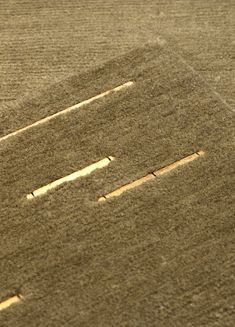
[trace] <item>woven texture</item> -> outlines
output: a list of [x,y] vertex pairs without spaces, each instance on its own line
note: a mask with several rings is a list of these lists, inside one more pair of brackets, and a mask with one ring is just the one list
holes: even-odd
[[[233,326],[234,322],[234,142],[234,57],[232,35],[234,10],[233,1],[195,1],[147,1],[143,3],[131,1],[62,1],[14,1],[1,4],[1,74],[0,176],[1,180],[0,197],[0,304],[13,297],[14,303],[0,312],[0,326],[167,326]],[[28,198],[35,190],[108,157],[115,158],[104,167],[76,180],[66,182],[37,197]],[[98,202],[100,198],[125,185],[188,157],[194,154],[196,159],[156,177],[115,197]],[[70,110],[65,110],[105,92],[103,96]]]

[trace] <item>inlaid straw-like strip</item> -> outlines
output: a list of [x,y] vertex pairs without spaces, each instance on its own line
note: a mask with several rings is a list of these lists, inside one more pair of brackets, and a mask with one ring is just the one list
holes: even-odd
[[108,157],[103,159],[86,167],[71,174],[54,181],[46,185],[35,190],[31,193],[27,195],[27,199],[31,199],[38,196],[45,194],[48,191],[66,182],[72,181],[77,179],[77,178],[91,174],[94,170],[103,168],[104,167],[108,165],[111,161],[115,160],[115,158],[111,156]]
[[167,173],[175,169],[180,166],[184,165],[196,159],[204,154],[204,151],[199,151],[195,153],[179,160],[167,166],[157,170],[143,177],[121,187],[99,198],[98,201],[104,201],[109,198],[115,197],[120,195],[124,192],[139,186],[146,182],[154,179],[159,176]]
[[0,311],[5,309],[12,305],[17,303],[21,301],[23,298],[24,297],[20,294],[18,294],[9,298],[4,301],[0,302]]
[[133,81],[129,81],[125,83],[112,89],[106,91],[93,97],[83,101],[79,103],[65,109],[56,113],[39,120],[27,126],[17,130],[4,136],[0,138],[0,142],[5,140],[11,137],[19,134],[31,128],[35,127],[51,120],[59,116],[77,109],[89,104],[99,99],[109,95],[113,93],[118,92],[133,85],[134,83]]

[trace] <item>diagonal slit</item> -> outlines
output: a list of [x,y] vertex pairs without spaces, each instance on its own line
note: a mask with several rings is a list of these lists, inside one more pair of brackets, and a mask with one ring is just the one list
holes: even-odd
[[104,167],[109,165],[111,161],[115,160],[115,158],[111,156],[108,157],[103,159],[86,167],[71,174],[65,176],[50,183],[35,190],[27,195],[27,199],[32,199],[35,197],[43,195],[50,190],[55,188],[62,184],[78,179],[79,177],[86,176],[92,173],[94,170],[104,168]]
[[15,295],[9,298],[4,301],[0,302],[0,311],[6,309],[12,305],[17,303],[21,301],[23,298],[24,297],[20,294],[16,294],[18,295]]
[[133,81],[129,81],[112,89],[108,90],[89,99],[83,101],[79,103],[65,109],[56,113],[41,119],[29,125],[15,131],[4,136],[0,138],[0,142],[1,142],[13,136],[15,136],[27,130],[47,122],[61,115],[72,111],[82,107],[91,103],[99,99],[109,95],[113,93],[118,92],[133,85],[134,83]]
[[170,172],[171,171],[192,161],[196,159],[200,156],[204,155],[204,151],[200,150],[200,151],[194,153],[171,164],[157,170],[153,172],[130,183],[124,185],[108,194],[102,196],[97,200],[100,201],[104,201],[109,198],[116,197],[120,195],[124,192],[131,189],[135,188],[147,182],[156,178],[157,177]]

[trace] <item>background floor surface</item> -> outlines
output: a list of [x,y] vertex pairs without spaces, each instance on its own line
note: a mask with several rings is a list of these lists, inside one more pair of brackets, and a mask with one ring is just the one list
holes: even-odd
[[[1,197],[0,219],[0,302],[18,293],[23,295],[22,301],[0,312],[0,326],[220,326],[233,326],[234,320],[234,154],[234,24],[235,10],[233,1],[49,1],[14,1],[0,2],[0,85],[0,161]],[[192,162],[105,202],[98,202],[98,198],[123,185],[200,150],[206,153]],[[27,194],[42,186],[102,159],[108,156],[116,157],[110,165],[83,178],[63,185],[38,198],[27,200]],[[1,141],[1,137],[128,81],[133,81],[133,85],[118,92],[112,93],[92,103]]]

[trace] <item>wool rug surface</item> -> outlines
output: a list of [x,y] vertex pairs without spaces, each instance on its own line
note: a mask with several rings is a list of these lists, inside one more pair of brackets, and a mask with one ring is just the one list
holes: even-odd
[[[150,1],[137,6],[133,1],[98,4],[92,0],[79,5],[74,1],[47,4],[40,0],[37,4],[31,1],[11,1],[0,8],[6,16],[1,33],[10,37],[2,48],[2,66],[5,70],[2,87],[0,142],[0,200],[0,326],[221,326],[234,326],[234,224],[234,96],[232,63],[234,58],[231,49],[229,19],[233,14],[233,1],[211,2],[206,5],[202,2],[180,1],[163,3]],[[31,22],[33,30],[38,20],[48,25],[39,26],[40,35],[54,32],[55,52],[59,50],[60,30],[66,51],[58,56],[63,62],[51,64],[46,60],[51,56],[50,50],[45,50],[42,62],[35,66],[42,44],[37,44],[33,57],[28,58],[25,46],[40,36],[27,36],[23,29],[24,22]],[[105,47],[93,43],[91,52],[89,46],[92,42],[85,27],[94,15],[93,37],[98,43],[105,38]],[[9,50],[19,35],[24,39],[24,45],[18,44],[21,59],[9,56]],[[115,42],[111,45],[112,31],[117,31],[117,21],[125,23],[126,35],[117,34]],[[209,48],[213,57],[226,52],[231,60],[225,57],[210,62],[210,56],[205,50]],[[193,21],[192,17],[200,17],[209,13],[208,25]],[[157,35],[153,18],[157,11],[160,22],[155,23],[166,31]],[[148,38],[137,36],[140,24],[149,33]],[[81,9],[83,19],[71,30],[76,15]],[[208,36],[212,31],[220,36],[219,41],[210,43]],[[96,48],[99,57],[91,63],[84,53],[94,54]],[[205,33],[201,40],[196,25],[204,25]],[[195,42],[189,36],[204,44],[204,49],[195,48]],[[15,17],[21,28],[16,29],[12,12],[21,13]],[[212,23],[214,17],[222,24],[217,30]],[[85,38],[79,45],[71,36]],[[32,15],[35,7],[42,16]],[[45,36],[41,41],[45,46],[49,41]],[[57,74],[56,67],[63,67],[64,71]],[[51,73],[44,71],[45,65],[50,66]],[[227,30],[226,39],[222,37],[226,24]],[[18,71],[12,67],[23,62]],[[203,66],[210,72],[201,73]],[[84,69],[75,69],[75,65],[81,65]],[[99,27],[101,21],[108,29]],[[65,43],[74,44],[73,50]],[[65,26],[60,26],[62,17]],[[176,23],[179,28],[173,33]],[[224,41],[226,48],[220,47]]]

